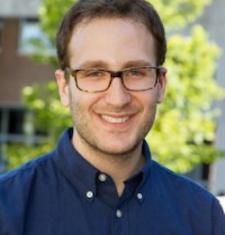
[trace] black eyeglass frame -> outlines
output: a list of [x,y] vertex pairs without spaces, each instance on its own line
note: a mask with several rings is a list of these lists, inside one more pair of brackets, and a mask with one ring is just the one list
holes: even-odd
[[[69,74],[74,78],[76,86],[79,90],[88,93],[98,93],[107,91],[111,85],[113,79],[116,78],[120,78],[123,86],[127,91],[140,92],[149,90],[154,89],[158,81],[159,77],[160,74],[166,72],[166,70],[164,67],[160,66],[142,66],[138,67],[133,67],[122,70],[117,71],[113,71],[105,69],[74,69],[74,70],[68,67],[65,69],[66,77],[67,79]],[[144,89],[137,89],[139,90],[127,88],[125,84],[122,76],[124,72],[132,70],[139,69],[140,68],[146,68],[155,69],[156,71],[156,79],[153,87]],[[79,71],[97,71],[108,72],[110,75],[110,80],[108,85],[104,90],[94,91],[90,91],[83,89],[79,87],[76,75]]]

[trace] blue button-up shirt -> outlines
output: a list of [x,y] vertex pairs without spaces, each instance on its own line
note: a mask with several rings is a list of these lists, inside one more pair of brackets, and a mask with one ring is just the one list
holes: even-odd
[[125,188],[121,197],[118,196],[115,185],[111,177],[105,173],[98,170],[88,163],[74,148],[71,142],[72,129],[66,131],[61,138],[55,151],[29,163],[19,169],[2,176],[0,180],[0,235],[151,235],[225,235],[225,217],[217,200],[209,193],[199,186],[187,179],[174,173],[151,160],[149,149],[146,143],[143,144],[143,152],[146,158],[146,163],[142,170],[125,182]]

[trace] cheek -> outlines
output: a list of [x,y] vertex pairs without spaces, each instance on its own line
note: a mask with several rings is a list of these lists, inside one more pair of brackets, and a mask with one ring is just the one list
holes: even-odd
[[143,96],[141,100],[142,101],[143,113],[143,117],[142,117],[145,123],[149,122],[152,123],[154,120],[157,106],[158,98],[157,94],[150,94]]
[[87,117],[89,114],[96,101],[95,96],[94,98],[93,94],[85,93],[81,91],[77,90],[73,90],[72,92],[70,89],[69,98],[69,103],[70,109],[74,119],[79,117],[80,118],[87,118]]
[[85,106],[81,101],[80,103],[80,99],[78,99],[72,95],[71,97],[70,95],[70,104],[69,106],[72,119],[74,126],[79,129],[80,126],[87,126],[87,120],[89,120],[87,113],[88,115],[88,113]]
[[158,90],[154,89],[156,90],[150,90],[145,93],[141,94],[143,95],[139,97],[139,101],[142,105],[145,111],[148,111],[152,109],[157,105],[158,97]]
[[73,90],[70,89],[69,94],[69,106],[72,117],[75,122],[75,118],[76,116],[76,119],[79,114],[80,112],[81,114],[81,109],[82,105],[80,104],[80,100],[81,100],[77,94],[77,92]]

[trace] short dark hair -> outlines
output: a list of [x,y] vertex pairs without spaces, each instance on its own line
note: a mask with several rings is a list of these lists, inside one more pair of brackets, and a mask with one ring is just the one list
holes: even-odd
[[59,28],[57,35],[56,43],[57,47],[57,53],[60,67],[64,70],[65,68],[69,66],[68,46],[73,30],[78,24],[84,20],[91,20],[97,18],[129,18],[144,24],[153,36],[154,38],[156,49],[155,54],[156,52],[157,65],[161,65],[164,63],[167,49],[166,43],[165,32],[164,27],[160,18],[158,14],[152,5],[148,2],[144,0],[80,0],[71,7],[65,15]]

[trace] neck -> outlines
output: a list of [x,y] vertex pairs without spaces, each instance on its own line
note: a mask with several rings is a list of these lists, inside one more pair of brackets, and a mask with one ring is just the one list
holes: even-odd
[[126,180],[136,173],[144,164],[144,157],[142,154],[142,142],[133,150],[129,152],[122,154],[112,154],[101,151],[92,147],[87,143],[83,140],[74,135],[73,138],[73,144],[76,149],[82,156],[86,160],[92,165],[100,171],[105,173],[111,176],[116,186],[119,197],[121,195],[124,189],[124,181]]

